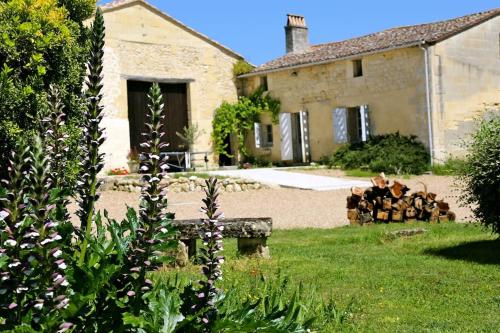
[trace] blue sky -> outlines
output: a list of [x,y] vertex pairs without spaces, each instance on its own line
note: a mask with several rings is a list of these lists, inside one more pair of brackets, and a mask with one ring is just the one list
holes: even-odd
[[239,53],[252,63],[258,65],[284,54],[284,27],[287,13],[304,15],[308,24],[311,43],[315,44],[345,39],[375,32],[397,26],[419,24],[451,18],[500,7],[500,0],[359,0],[355,1],[323,0],[252,0],[248,1],[228,0],[147,0],[152,4],[191,27]]

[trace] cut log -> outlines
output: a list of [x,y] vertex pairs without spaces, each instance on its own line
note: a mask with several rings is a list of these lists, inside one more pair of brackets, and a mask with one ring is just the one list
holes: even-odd
[[405,214],[408,220],[409,219],[415,219],[417,215],[417,211],[415,207],[411,206],[412,207],[407,208]]
[[383,200],[383,204],[382,206],[384,210],[391,210],[392,208],[392,199],[390,198],[384,198]]
[[373,222],[373,218],[371,214],[367,212],[368,213],[361,213],[359,216],[360,223],[363,225],[369,223]]
[[378,176],[371,179],[373,186],[380,189],[385,189],[387,186],[388,182],[384,173],[380,173]]
[[360,200],[355,200],[352,196],[348,196],[350,197],[347,197],[347,203],[346,208],[349,209],[356,209],[358,205],[359,201]]
[[402,211],[394,210],[392,212],[392,220],[398,222],[404,221],[403,220],[403,213]]
[[358,210],[356,209],[349,209],[347,215],[348,220],[353,221],[354,221],[358,220],[359,216]]
[[389,212],[381,210],[377,211],[377,220],[384,221],[388,221],[389,219]]

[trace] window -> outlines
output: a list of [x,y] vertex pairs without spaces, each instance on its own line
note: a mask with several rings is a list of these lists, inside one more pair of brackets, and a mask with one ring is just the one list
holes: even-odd
[[358,59],[353,61],[353,77],[359,77],[363,76],[363,71],[362,60],[360,59]]
[[263,89],[264,91],[268,91],[268,83],[267,76],[261,76],[260,79],[260,85]]
[[333,117],[333,130],[334,142],[340,144],[366,141],[372,132],[369,119],[369,109],[368,105],[363,105],[356,107],[345,108],[341,107],[333,110],[332,119]]
[[262,141],[263,147],[272,147],[273,145],[273,128],[271,124],[268,124],[263,126],[263,130],[262,132],[263,136],[263,140]]
[[273,147],[273,126],[270,124],[266,124],[254,123],[254,127],[255,143],[256,148],[268,148]]
[[348,139],[350,143],[356,143],[362,141],[362,127],[360,111],[360,107],[353,107],[347,109],[347,129]]

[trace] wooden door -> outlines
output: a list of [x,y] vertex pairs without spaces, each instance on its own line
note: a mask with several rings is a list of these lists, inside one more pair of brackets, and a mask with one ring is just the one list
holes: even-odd
[[[176,132],[182,132],[184,127],[188,125],[187,94],[187,84],[166,84],[164,83],[160,85],[165,104],[165,118],[163,122],[163,130],[165,134],[162,141],[169,143],[169,146],[164,149],[165,152],[183,152],[188,150],[188,146],[176,135]],[[132,81],[128,81],[128,114],[130,130],[130,141],[131,147],[140,150],[140,144],[143,140],[142,134],[145,128],[146,114],[148,102],[147,95],[152,84],[151,82]]]

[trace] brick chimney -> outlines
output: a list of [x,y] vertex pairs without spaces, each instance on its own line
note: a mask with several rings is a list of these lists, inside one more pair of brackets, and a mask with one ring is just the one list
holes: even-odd
[[299,15],[287,14],[287,25],[285,26],[286,38],[286,53],[298,53],[305,52],[309,47],[308,29],[304,17]]

